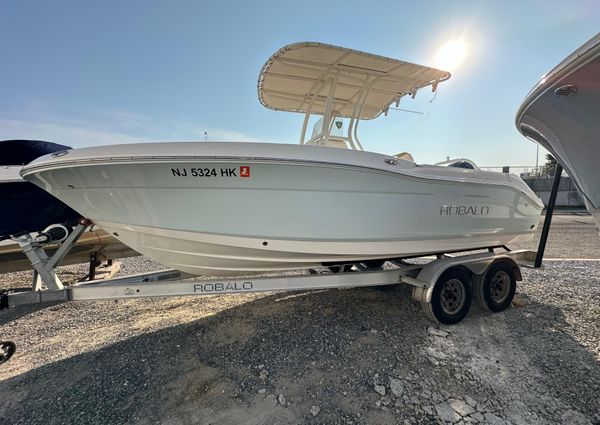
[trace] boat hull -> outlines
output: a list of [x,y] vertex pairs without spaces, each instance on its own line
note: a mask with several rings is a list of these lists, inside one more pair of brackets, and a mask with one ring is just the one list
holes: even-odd
[[507,234],[498,234],[495,238],[488,235],[466,238],[462,237],[445,239],[386,241],[339,241],[335,242],[296,240],[269,240],[268,250],[263,244],[266,238],[235,237],[194,232],[176,231],[157,228],[104,222],[98,222],[102,228],[118,234],[121,241],[128,245],[144,251],[144,254],[165,265],[193,274],[227,275],[313,268],[326,264],[338,264],[358,262],[362,260],[409,257],[495,246],[507,245],[518,240],[527,240],[531,235]]
[[600,33],[578,49],[551,71],[534,87],[517,112],[516,122],[517,128],[523,135],[540,144],[550,152],[568,173],[585,199],[586,206],[600,226],[600,170],[597,165],[600,154],[600,121],[597,114],[600,109]]
[[[373,167],[326,162],[241,157],[225,160],[214,158],[184,158],[175,156],[171,159],[156,158],[34,166],[23,174],[25,178],[41,186],[137,251],[167,265],[192,274],[226,274],[283,270],[314,267],[326,263],[341,263],[370,259],[404,257],[508,244],[519,238],[531,236],[537,224],[541,207],[531,196],[501,179],[498,184],[471,182],[464,178],[468,170],[452,170],[442,167],[431,167],[426,177],[415,174],[414,165],[402,164],[390,171]],[[455,178],[449,182],[448,173]]]

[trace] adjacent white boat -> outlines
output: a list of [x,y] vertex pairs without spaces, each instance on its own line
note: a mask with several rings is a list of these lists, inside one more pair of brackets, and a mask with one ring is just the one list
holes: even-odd
[[584,198],[587,207],[600,226],[600,169],[598,165],[600,158],[600,35],[599,33],[564,60],[545,76],[540,81],[531,91],[517,112],[516,125],[519,131],[525,136],[541,145],[549,151],[565,169],[576,184]]
[[[414,164],[405,153],[401,158],[362,151],[356,135],[357,120],[375,118],[405,95],[415,95],[418,89],[436,85],[450,77],[446,72],[352,50],[315,43],[301,43],[281,49],[264,65],[259,81],[260,102],[273,109],[304,112],[306,116],[300,145],[220,142],[134,144],[78,149],[42,157],[23,168],[22,176],[53,194],[137,251],[171,267],[194,274],[227,274],[306,268],[327,264],[341,264],[505,245],[534,233],[542,207],[541,201],[517,176],[471,169]],[[310,114],[324,115],[309,140],[304,141]],[[349,120],[347,136],[335,132],[345,123]]]

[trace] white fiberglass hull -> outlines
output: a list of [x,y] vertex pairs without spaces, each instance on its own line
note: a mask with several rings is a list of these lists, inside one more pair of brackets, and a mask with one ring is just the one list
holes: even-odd
[[73,151],[61,158],[44,158],[25,167],[23,176],[47,190],[137,251],[171,267],[194,274],[220,274],[281,270],[314,267],[326,262],[349,262],[368,259],[401,257],[508,244],[516,238],[531,235],[536,227],[541,208],[540,200],[515,176],[430,166],[419,167],[406,161],[386,163],[390,156],[320,147],[237,143],[176,143],[106,147],[107,154],[85,149]]
[[517,128],[525,136],[540,144],[550,152],[565,169],[574,181],[585,199],[586,206],[600,225],[600,122],[598,118],[600,109],[600,34],[598,34],[568,57],[542,79],[529,94],[519,109],[516,119]]

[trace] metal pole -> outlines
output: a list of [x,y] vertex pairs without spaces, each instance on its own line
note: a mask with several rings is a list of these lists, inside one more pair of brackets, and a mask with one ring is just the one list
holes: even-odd
[[335,92],[339,75],[339,70],[331,79],[331,85],[323,116],[323,141],[326,146],[329,139],[330,126],[330,122],[332,118],[332,110],[335,105],[334,100]]
[[541,235],[537,253],[534,266],[536,268],[540,268],[541,266],[549,232],[558,190],[563,169],[559,163],[556,163],[556,166],[553,184],[549,200],[546,210],[546,214]]
[[89,269],[89,275],[88,280],[93,281],[91,280],[95,280],[95,275],[96,267],[98,263],[97,260],[97,252],[93,250],[90,254]]

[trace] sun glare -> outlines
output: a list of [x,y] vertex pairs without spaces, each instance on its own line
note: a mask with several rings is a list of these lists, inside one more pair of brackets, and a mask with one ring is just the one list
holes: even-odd
[[443,70],[451,72],[458,68],[465,59],[467,55],[467,44],[461,39],[455,39],[447,42],[441,47],[435,57],[435,66]]

